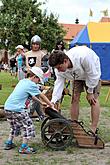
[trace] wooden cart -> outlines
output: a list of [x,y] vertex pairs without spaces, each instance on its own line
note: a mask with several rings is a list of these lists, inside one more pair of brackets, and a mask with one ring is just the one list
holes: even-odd
[[47,108],[45,111],[48,116],[44,121],[42,124],[41,129],[41,137],[44,144],[49,147],[56,150],[60,150],[64,149],[72,144],[76,145],[79,147],[90,148],[103,149],[104,147],[104,141],[100,138],[98,134],[95,134],[90,131],[90,130],[88,131],[84,128],[85,126],[83,122],[75,121],[68,120],[59,113],[55,111],[50,108]]

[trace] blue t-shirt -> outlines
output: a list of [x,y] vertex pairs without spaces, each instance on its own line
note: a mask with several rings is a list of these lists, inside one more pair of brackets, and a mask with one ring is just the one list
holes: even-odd
[[23,58],[21,54],[19,54],[17,58],[17,62],[19,70],[21,67],[22,69],[23,62]]
[[28,79],[23,79],[19,81],[19,82],[12,93],[11,94],[6,101],[4,106],[5,110],[7,110],[17,112],[21,112],[23,111],[25,107],[25,103],[29,96],[35,96],[40,94],[42,92],[39,89],[38,85],[32,81]]

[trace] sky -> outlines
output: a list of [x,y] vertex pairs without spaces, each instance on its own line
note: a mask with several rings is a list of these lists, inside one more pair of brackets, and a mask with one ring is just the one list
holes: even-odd
[[[42,2],[47,1],[45,5],[43,5],[40,7],[42,10],[46,9],[48,14],[52,13],[51,12],[55,15],[58,16],[58,22],[61,23],[67,23],[74,24],[77,17],[79,19],[79,23],[82,24],[86,24],[90,21],[97,22],[99,22],[102,16],[104,16],[103,12],[100,11],[107,10],[108,10],[108,16],[110,16],[110,0],[38,0],[38,2]],[[89,16],[90,12],[90,8],[92,10],[93,16],[91,17]],[[1,6],[1,2],[0,4]]]
[[[75,23],[75,19],[78,18],[80,24],[86,24],[90,21],[97,22],[99,22],[102,16],[104,16],[103,12],[101,11],[106,10],[108,10],[108,16],[110,16],[110,0],[47,0],[47,3],[41,7],[42,10],[47,9],[47,13],[50,14],[50,12],[54,13],[55,15],[59,17],[58,20],[59,23],[68,23],[73,24]],[[92,10],[93,16],[91,17],[89,16],[90,12],[90,8]],[[37,0],[41,2],[46,1],[44,0]]]

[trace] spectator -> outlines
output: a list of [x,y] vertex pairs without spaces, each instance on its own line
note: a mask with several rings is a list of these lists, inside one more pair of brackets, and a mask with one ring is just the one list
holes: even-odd
[[25,53],[26,61],[26,65],[27,69],[29,69],[34,66],[41,67],[41,61],[44,55],[45,55],[41,50],[41,38],[37,35],[36,35],[32,37],[31,42],[31,50]]
[[[60,50],[66,53],[66,48],[65,50],[64,42],[62,41],[58,41],[56,44],[55,49],[52,50],[52,52],[56,50]],[[52,78],[53,76],[55,81],[56,79],[54,68],[52,68],[52,74],[53,72],[52,76]]]
[[18,75],[16,73],[17,69],[16,62],[16,58],[14,57],[13,56],[10,60],[10,69],[11,75],[16,77]]
[[25,78],[25,73],[23,69],[25,65],[25,61],[24,50],[23,52],[24,48],[22,45],[18,45],[16,48],[17,52],[16,53],[16,57],[18,72],[18,80],[20,80],[24,78]]
[[55,50],[60,50],[66,52],[65,46],[63,41],[58,41],[56,44],[55,49],[52,50],[52,52]]
[[4,52],[4,55],[2,59],[3,64],[3,68],[6,73],[8,69],[9,69],[8,62],[8,51],[6,49]]
[[[32,67],[34,66],[41,67],[41,65],[42,59],[45,54],[41,51],[41,38],[37,35],[36,35],[32,37],[31,42],[31,50],[25,53],[26,61],[26,65],[27,71]],[[40,114],[40,118],[41,118],[43,119],[45,115],[44,114],[42,108],[42,106],[38,103],[40,102],[34,101],[33,102],[31,108],[31,114],[32,116],[35,110],[37,113],[38,114]],[[37,122],[39,119],[38,117],[38,119]]]
[[2,61],[0,59],[0,73],[2,69]]

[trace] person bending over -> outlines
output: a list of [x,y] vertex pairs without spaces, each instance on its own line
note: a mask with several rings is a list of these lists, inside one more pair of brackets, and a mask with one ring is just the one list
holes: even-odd
[[99,91],[101,85],[100,81],[101,71],[100,66],[100,62],[99,58],[93,50],[85,46],[78,46],[73,48],[72,48],[68,51],[65,53],[62,51],[56,51],[52,52],[49,58],[49,65],[52,67],[56,68],[55,71],[56,75],[56,79],[52,96],[52,98],[51,102],[54,104],[61,98],[63,89],[64,87],[65,78],[69,80],[73,80],[73,92],[71,110],[71,119],[74,120],[78,120],[79,112],[79,104],[81,92],[83,92],[85,87],[87,93],[86,97],[91,107],[91,118],[92,122],[90,127],[94,134],[96,130],[98,124],[100,112],[100,107],[98,99]]

